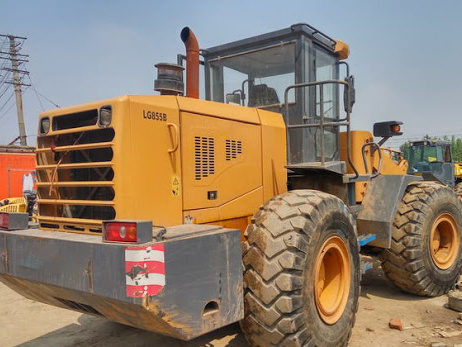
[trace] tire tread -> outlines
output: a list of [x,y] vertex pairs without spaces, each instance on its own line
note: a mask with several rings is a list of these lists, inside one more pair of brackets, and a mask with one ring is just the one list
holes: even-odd
[[[257,347],[280,346],[300,347],[305,346],[315,346],[308,330],[303,325],[303,316],[301,312],[304,262],[312,235],[305,230],[313,230],[317,224],[321,221],[322,213],[331,208],[342,208],[352,224],[353,220],[351,215],[341,200],[329,194],[311,190],[295,190],[273,198],[259,209],[245,233],[247,238],[243,260],[244,264],[245,300],[245,317],[241,325],[247,339],[252,345]],[[346,341],[348,341],[358,308],[358,304],[356,299],[350,322],[349,332]]]
[[425,215],[429,210],[433,202],[438,196],[442,197],[449,194],[454,195],[449,188],[435,182],[422,182],[408,187],[404,196],[398,208],[394,221],[394,225],[390,249],[384,250],[381,254],[382,268],[385,274],[391,282],[404,291],[415,295],[434,297],[448,292],[454,284],[449,283],[442,287],[433,283],[422,259],[423,225]]

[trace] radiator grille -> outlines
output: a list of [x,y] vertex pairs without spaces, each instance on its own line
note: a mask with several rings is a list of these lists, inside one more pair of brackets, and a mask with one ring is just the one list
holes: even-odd
[[54,132],[47,136],[39,136],[37,140],[37,185],[40,227],[46,229],[56,229],[64,231],[87,233],[101,233],[101,220],[114,219],[116,215],[113,200],[115,196],[113,181],[115,174],[112,165],[114,154],[112,142],[115,136],[114,128],[100,128],[96,125],[98,112],[96,109],[67,115],[55,116],[52,122]]
[[97,123],[98,115],[98,110],[94,109],[91,110],[70,114],[59,116],[55,116],[53,119],[53,130],[62,130],[76,128],[86,126],[94,125]]
[[214,138],[208,137],[203,137],[195,136],[195,179],[200,180],[214,174],[215,172],[215,142]]
[[236,159],[238,155],[242,153],[242,141],[234,140],[226,140],[226,161],[231,161],[232,159]]

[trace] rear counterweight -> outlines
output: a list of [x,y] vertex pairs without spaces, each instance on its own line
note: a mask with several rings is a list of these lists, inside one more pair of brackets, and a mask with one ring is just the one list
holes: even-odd
[[[41,302],[86,313],[103,316],[110,320],[184,340],[188,340],[239,320],[243,318],[241,251],[240,231],[211,226],[185,225],[168,228],[165,240],[129,247],[125,244],[104,244],[99,236],[44,231],[36,229],[16,231],[0,231],[0,281],[26,297]],[[141,257],[135,260],[137,251]]]

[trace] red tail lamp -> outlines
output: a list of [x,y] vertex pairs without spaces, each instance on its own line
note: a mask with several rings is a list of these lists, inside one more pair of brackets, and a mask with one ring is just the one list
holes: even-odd
[[106,242],[141,243],[144,243],[152,241],[152,222],[148,221],[120,221],[112,220],[110,221],[103,221],[103,241]]
[[10,230],[28,229],[28,214],[26,213],[3,212],[2,212],[0,212],[0,228]]
[[5,229],[8,228],[9,222],[9,214],[7,213],[0,213],[0,227]]

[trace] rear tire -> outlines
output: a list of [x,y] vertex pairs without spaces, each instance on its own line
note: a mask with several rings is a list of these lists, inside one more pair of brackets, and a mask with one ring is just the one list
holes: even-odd
[[462,206],[458,198],[451,189],[440,184],[431,182],[422,182],[408,187],[395,215],[391,248],[383,251],[381,255],[382,267],[387,277],[399,288],[409,293],[424,296],[438,296],[448,292],[456,283],[462,270],[462,233]]
[[353,221],[348,209],[340,199],[328,194],[311,190],[295,190],[273,198],[259,209],[246,232],[247,240],[244,244],[244,283],[245,316],[240,325],[249,342],[254,346],[262,347],[277,346],[315,346],[336,347],[346,345],[355,321],[360,287],[359,252]]
[[462,183],[457,183],[455,187],[454,186],[454,190],[456,194],[462,202]]

